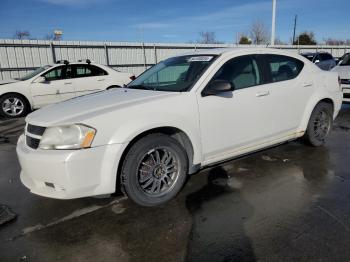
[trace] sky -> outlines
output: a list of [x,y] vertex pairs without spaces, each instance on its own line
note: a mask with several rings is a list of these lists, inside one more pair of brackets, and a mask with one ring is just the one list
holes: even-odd
[[[179,43],[196,42],[199,38],[199,31],[210,31],[215,32],[217,40],[227,43],[235,43],[237,33],[247,33],[252,23],[258,20],[263,22],[269,31],[271,26],[272,0],[177,0],[173,1],[159,0],[54,0],[1,0],[0,11],[0,38],[13,38],[15,30],[28,30],[34,39],[42,39],[55,29],[63,29],[63,40],[117,41],[134,42],[175,42]],[[317,40],[321,41],[326,38],[350,39],[350,21],[349,16],[350,0],[277,0],[276,37],[285,42],[289,42],[293,34],[294,16],[298,14],[297,33],[307,30],[314,31]]]

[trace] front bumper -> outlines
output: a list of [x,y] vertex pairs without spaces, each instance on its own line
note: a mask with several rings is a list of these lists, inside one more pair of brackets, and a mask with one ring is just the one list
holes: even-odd
[[341,87],[342,87],[343,95],[343,101],[348,102],[350,102],[350,84],[342,84]]
[[38,149],[34,150],[26,145],[23,134],[18,140],[17,149],[18,158],[22,169],[20,177],[22,182],[32,193],[47,197],[61,199],[69,199],[113,193],[115,189],[118,164],[124,147],[124,144],[114,144],[79,150],[44,150]]

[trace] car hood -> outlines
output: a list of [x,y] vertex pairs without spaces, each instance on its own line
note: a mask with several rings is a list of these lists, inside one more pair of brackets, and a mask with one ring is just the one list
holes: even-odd
[[9,79],[5,80],[0,80],[0,85],[3,85],[11,83],[17,82],[20,80],[12,79]]
[[338,72],[339,75],[341,79],[350,79],[350,66],[337,66],[333,68],[332,71],[337,72]]
[[120,89],[114,89],[100,92],[71,99],[60,103],[47,106],[32,113],[27,116],[26,121],[34,125],[45,126],[51,126],[61,124],[83,123],[86,120],[97,116],[106,113],[120,110],[146,103],[160,99],[165,99],[166,97],[179,95],[179,93],[144,90],[122,88]]

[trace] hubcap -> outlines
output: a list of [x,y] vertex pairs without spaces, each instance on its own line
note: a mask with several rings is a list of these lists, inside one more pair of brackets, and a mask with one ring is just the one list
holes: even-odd
[[17,116],[21,114],[23,112],[24,108],[24,103],[19,99],[15,97],[11,98],[8,98],[3,101],[2,105],[2,109],[5,114],[11,116]]
[[179,174],[178,161],[176,156],[170,149],[166,148],[158,148],[151,150],[144,155],[138,167],[138,182],[141,189],[148,195],[153,197],[157,197],[165,194],[171,190],[175,184],[177,180]]
[[323,141],[329,133],[331,125],[331,119],[328,113],[327,112],[322,110],[323,111],[319,112],[314,121],[314,128],[315,136],[319,141]]

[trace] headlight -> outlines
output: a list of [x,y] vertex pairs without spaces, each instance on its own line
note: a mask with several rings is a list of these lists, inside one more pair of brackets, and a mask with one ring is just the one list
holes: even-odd
[[94,138],[96,133],[95,129],[84,125],[78,124],[73,125],[62,126],[52,127],[48,127],[45,131],[39,144],[39,148],[44,149],[79,149],[86,148],[90,147]]

